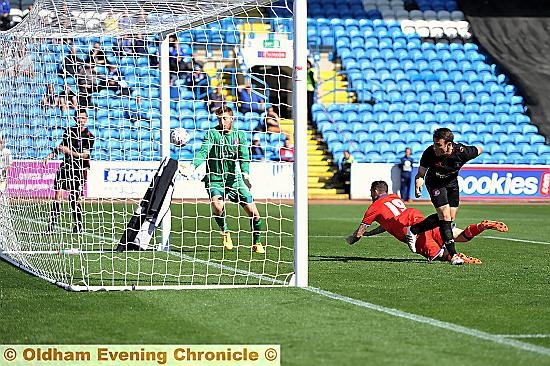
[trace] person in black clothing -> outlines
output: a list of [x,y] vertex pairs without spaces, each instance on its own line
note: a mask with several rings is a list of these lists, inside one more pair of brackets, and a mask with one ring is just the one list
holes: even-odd
[[70,54],[65,57],[63,61],[62,67],[60,73],[64,78],[69,77],[76,77],[79,71],[80,66],[83,64],[83,60],[77,56],[77,50],[75,46],[70,47]]
[[64,159],[56,174],[54,183],[55,197],[51,205],[50,215],[47,233],[53,233],[54,227],[61,212],[61,205],[65,191],[69,191],[69,200],[74,221],[73,233],[81,233],[83,229],[82,214],[82,209],[79,201],[87,176],[87,171],[90,167],[90,153],[93,147],[95,139],[92,133],[87,129],[86,124],[88,119],[86,109],[81,109],[76,116],[77,125],[66,129],[63,135],[62,142],[49,153],[44,160],[44,167],[48,161],[56,156],[60,153],[64,153]]
[[106,57],[105,52],[101,49],[101,45],[99,42],[95,42],[93,47],[89,52],[87,60],[86,60],[90,67],[101,66],[105,66],[106,64]]
[[433,132],[433,145],[427,148],[422,155],[418,172],[415,178],[415,197],[420,197],[425,176],[426,178],[426,187],[437,213],[429,216],[425,219],[407,228],[406,240],[412,252],[416,252],[416,235],[439,226],[440,233],[445,246],[452,257],[451,264],[463,264],[463,260],[458,256],[455,249],[452,231],[452,223],[455,219],[459,204],[459,197],[458,174],[462,166],[482,153],[482,147],[469,146],[454,142],[454,136],[451,130],[447,128],[439,128]]

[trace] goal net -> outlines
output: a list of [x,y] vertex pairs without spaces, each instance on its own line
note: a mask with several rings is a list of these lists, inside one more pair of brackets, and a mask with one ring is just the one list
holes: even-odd
[[[239,0],[209,1],[147,1],[39,0],[25,19],[16,27],[0,35],[0,133],[14,160],[10,168],[4,167],[8,183],[0,193],[0,257],[46,280],[71,290],[97,290],[296,285],[296,272],[307,271],[307,253],[298,264],[296,251],[307,251],[307,226],[305,240],[297,246],[297,206],[295,198],[295,165],[301,160],[302,136],[298,133],[301,108],[293,108],[296,91],[303,90],[306,57],[295,64],[296,39],[293,3],[284,1]],[[233,130],[242,131],[245,139],[232,142],[248,152],[249,170],[252,195],[262,221],[251,223],[245,195],[237,195],[238,202],[231,202],[232,193],[226,188],[225,213],[216,216],[205,187],[206,164],[201,165],[188,177],[176,172],[169,212],[152,232],[149,244],[141,250],[116,250],[164,157],[170,157],[185,165],[195,160],[207,132],[219,125],[214,111],[222,105],[234,110]],[[170,131],[182,127],[192,136],[188,144],[180,148],[170,144]],[[223,246],[222,235],[224,223],[233,243],[233,249]],[[93,138],[93,147],[86,144],[92,140],[77,123],[82,119]],[[74,168],[80,172],[78,178],[65,172]],[[296,143],[295,164],[291,152],[292,143]],[[70,152],[58,146],[68,143]],[[258,241],[264,250],[256,250]],[[305,3],[302,21],[305,25]]]

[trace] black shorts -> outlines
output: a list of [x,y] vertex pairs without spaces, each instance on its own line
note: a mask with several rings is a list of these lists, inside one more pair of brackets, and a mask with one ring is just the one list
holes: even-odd
[[429,193],[432,202],[435,208],[441,207],[448,204],[452,207],[458,207],[460,199],[459,198],[459,188],[457,179],[454,179],[448,182],[441,184],[426,184],[426,187]]
[[81,170],[69,169],[62,166],[57,170],[54,185],[54,190],[60,190],[81,192],[85,182],[87,174],[87,170]]

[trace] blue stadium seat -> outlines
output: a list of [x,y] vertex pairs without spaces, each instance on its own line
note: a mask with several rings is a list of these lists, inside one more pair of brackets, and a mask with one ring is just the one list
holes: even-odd
[[370,151],[366,153],[365,157],[365,161],[368,162],[374,163],[383,161],[382,155],[379,153],[374,151]]

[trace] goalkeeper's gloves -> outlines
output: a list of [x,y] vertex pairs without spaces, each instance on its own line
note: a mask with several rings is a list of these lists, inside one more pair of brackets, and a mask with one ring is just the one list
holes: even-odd
[[415,197],[418,198],[420,197],[422,193],[422,189],[424,182],[424,178],[419,177],[415,179]]
[[242,177],[244,184],[249,188],[247,189],[251,189],[252,186],[250,182],[248,173],[244,173],[243,172]]
[[179,167],[179,171],[181,175],[187,178],[191,176],[195,170],[195,168],[193,164],[180,164]]

